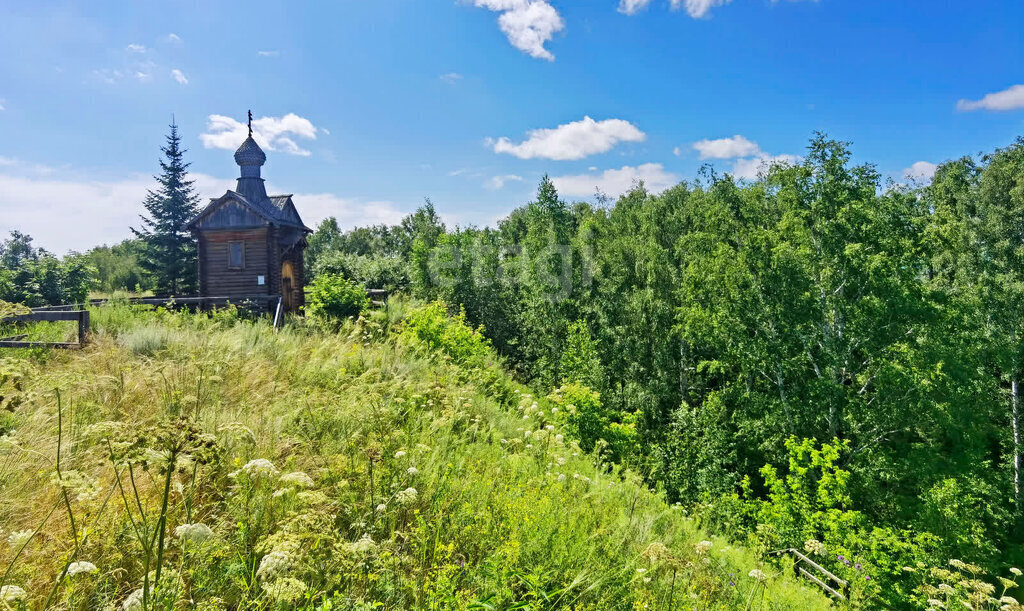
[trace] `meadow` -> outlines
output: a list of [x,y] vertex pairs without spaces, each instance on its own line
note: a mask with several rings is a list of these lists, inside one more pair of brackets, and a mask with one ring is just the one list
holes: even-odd
[[275,333],[266,319],[246,319],[233,310],[197,315],[120,304],[92,309],[92,344],[82,352],[6,351],[0,355],[0,602],[9,609],[666,609],[817,609],[831,606],[823,595],[791,578],[786,567],[763,563],[761,553],[703,533],[692,516],[609,457],[606,444],[584,452],[566,429],[574,406],[536,394],[512,378],[484,335],[441,307],[394,300],[386,308],[337,325],[299,318]]

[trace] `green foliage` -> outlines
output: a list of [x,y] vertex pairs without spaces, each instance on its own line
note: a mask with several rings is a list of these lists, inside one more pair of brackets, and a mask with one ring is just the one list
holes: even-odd
[[34,247],[30,236],[14,230],[8,239],[0,244],[0,300],[21,304],[31,307],[80,303],[85,302],[96,271],[82,255],[71,253],[60,259],[43,249]]
[[142,269],[141,261],[145,254],[145,243],[137,239],[128,239],[112,246],[101,246],[93,248],[85,254],[85,258],[96,271],[95,290],[107,295],[120,291],[139,292],[151,291],[155,288],[151,277]]
[[480,363],[490,355],[490,343],[483,333],[483,328],[474,328],[467,324],[464,311],[449,317],[447,306],[441,302],[435,302],[411,310],[404,321],[403,336],[431,351],[439,352],[458,363]]
[[[1024,532],[1024,424],[1019,392],[1024,361],[1020,229],[1024,222],[1024,140],[977,159],[955,160],[941,166],[930,186],[885,186],[875,166],[853,164],[849,145],[818,134],[800,164],[777,164],[750,182],[704,172],[699,180],[652,195],[640,185],[614,202],[602,200],[599,207],[563,202],[550,180],[542,179],[534,200],[515,210],[494,229],[463,228],[411,243],[411,290],[416,296],[462,306],[469,324],[486,326],[488,338],[517,374],[543,390],[572,382],[598,391],[601,407],[579,434],[584,445],[610,437],[621,425],[637,454],[619,451],[674,500],[703,506],[712,520],[743,538],[746,529],[784,529],[787,542],[806,526],[752,511],[741,498],[749,480],[749,499],[765,501],[787,489],[762,478],[765,464],[783,474],[790,466],[789,439],[812,440],[816,453],[838,442],[839,462],[808,467],[817,479],[834,467],[844,473],[845,502],[819,506],[812,530],[834,529],[836,544],[876,555],[876,581],[894,589],[885,605],[906,606],[913,591],[893,564],[908,557],[935,564],[942,556],[962,558],[991,570],[1018,557]],[[807,500],[795,496],[780,505],[798,507]]]
[[560,356],[559,371],[563,382],[574,382],[599,390],[604,388],[604,375],[596,345],[585,322],[577,321],[568,326],[565,348]]
[[370,306],[370,301],[365,290],[354,282],[339,275],[324,274],[318,277],[308,288],[306,309],[309,314],[329,320],[338,321],[359,315]]
[[146,199],[142,203],[148,215],[141,215],[141,229],[132,228],[132,233],[145,245],[141,253],[140,264],[147,274],[151,275],[157,292],[164,295],[190,295],[198,289],[197,269],[197,247],[185,224],[199,213],[199,197],[194,190],[194,181],[188,179],[189,164],[184,161],[185,150],[181,148],[181,141],[176,124],[172,122],[165,146],[160,148],[165,157],[160,161],[161,173],[156,179],[158,183],[157,189],[148,191]]
[[329,251],[317,259],[314,271],[314,278],[324,275],[339,275],[352,279],[367,289],[383,289],[392,293],[404,291],[409,288],[408,269],[404,260],[396,256],[375,256],[351,254],[339,251]]

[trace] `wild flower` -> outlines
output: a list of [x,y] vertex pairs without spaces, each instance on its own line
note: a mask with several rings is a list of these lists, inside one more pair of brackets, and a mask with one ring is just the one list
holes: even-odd
[[555,427],[552,425],[547,425],[543,428],[545,428],[545,430],[550,431],[548,432],[554,431]]
[[398,450],[400,451],[395,452],[394,457],[396,459],[402,459],[402,458],[406,457],[407,453],[402,450]]
[[927,602],[931,607],[938,608],[945,608],[945,604],[941,601],[937,599],[928,599]]
[[279,479],[279,483],[286,486],[292,486],[304,488],[312,488],[315,484],[311,477],[305,473],[300,471],[283,474]]
[[702,556],[708,553],[712,548],[714,544],[710,541],[705,540],[698,542],[695,546],[697,555]]
[[358,554],[368,554],[376,549],[376,544],[369,535],[364,535],[352,545],[352,550]]
[[143,589],[140,588],[129,594],[122,604],[123,611],[143,611],[144,594]]
[[269,583],[264,583],[263,588],[269,598],[277,603],[291,603],[302,597],[307,588],[306,584],[299,580],[292,577],[285,577]]
[[953,593],[955,589],[951,586],[945,583],[940,583],[938,587],[939,590],[945,593]]
[[1019,604],[1018,600],[1013,597],[1007,595],[1003,595],[999,600],[999,602],[1005,605],[1017,605]]
[[11,604],[26,600],[27,594],[23,588],[13,585],[6,585],[1,587],[0,588],[0,598],[3,602]]
[[998,579],[1006,591],[1017,586],[1017,583],[1014,581],[1000,576]]
[[272,479],[278,477],[279,471],[270,460],[259,458],[250,461],[237,471],[231,473],[230,476],[236,478],[243,473],[250,478],[255,480],[262,479]]
[[34,531],[30,529],[25,529],[27,530],[13,531],[8,537],[8,543],[11,548],[15,550],[18,550],[28,543],[34,534]]
[[197,544],[202,543],[212,538],[214,535],[213,531],[206,525],[201,523],[196,523],[192,524],[183,524],[177,527],[174,532],[175,536],[182,542],[188,542]]
[[560,482],[564,482],[566,479],[566,475],[564,474],[559,474],[557,478],[557,481]]
[[970,580],[968,583],[968,588],[986,595],[992,595],[995,591],[995,586],[984,581],[976,580]]
[[667,546],[660,542],[653,542],[644,550],[643,555],[652,562],[656,562],[671,557],[671,554]]
[[382,513],[386,511],[387,507],[387,505],[383,503],[381,503],[377,505],[376,510],[378,513]]
[[530,430],[526,430],[524,433],[524,438],[528,439],[531,437],[532,433],[532,431]]
[[407,474],[411,476],[417,476],[419,472],[417,468],[412,466],[407,469]]
[[294,563],[294,559],[289,553],[281,551],[273,551],[262,557],[257,573],[257,577],[264,581],[271,581],[283,576],[290,571]]
[[102,490],[102,486],[97,478],[93,478],[75,470],[65,470],[58,476],[57,472],[52,472],[50,480],[52,484],[59,486],[67,490],[73,494],[77,500],[82,501],[91,500],[97,497]]
[[959,570],[962,570],[966,568],[966,564],[958,559],[949,559],[949,565]]
[[562,443],[564,439],[563,435],[561,434],[556,434],[555,437],[555,442],[558,443]]
[[767,576],[764,572],[759,569],[752,569],[748,574],[748,576],[760,582],[766,582]]
[[98,572],[98,569],[95,564],[87,561],[77,561],[70,564],[67,569],[67,576],[70,577],[80,574],[86,574]]
[[1019,569],[1015,567],[1010,567],[1009,571],[1016,576],[1021,576],[1023,572]]
[[826,548],[823,543],[815,539],[810,539],[804,542],[804,548],[806,552],[813,555],[822,556],[826,555]]
[[417,500],[418,492],[414,487],[410,487],[397,493],[395,499],[396,502],[401,505],[408,505],[413,503]]

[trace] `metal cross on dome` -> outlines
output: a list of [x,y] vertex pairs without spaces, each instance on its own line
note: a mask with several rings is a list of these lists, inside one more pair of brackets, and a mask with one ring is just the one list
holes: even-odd
[[252,113],[250,109],[248,112],[248,133],[249,137],[252,137]]

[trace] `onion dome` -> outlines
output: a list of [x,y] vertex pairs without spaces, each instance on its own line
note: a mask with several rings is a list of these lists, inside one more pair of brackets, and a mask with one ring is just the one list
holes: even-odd
[[234,154],[234,159],[239,166],[262,166],[266,161],[266,155],[255,141],[251,135],[241,144]]

